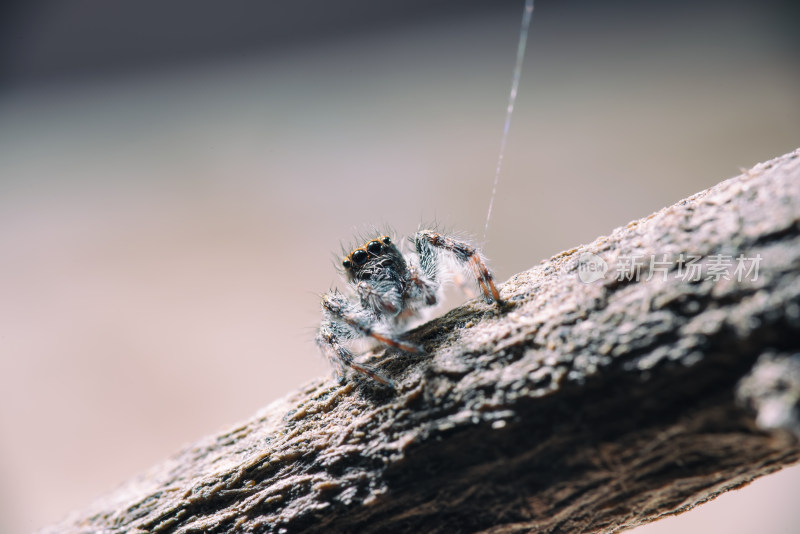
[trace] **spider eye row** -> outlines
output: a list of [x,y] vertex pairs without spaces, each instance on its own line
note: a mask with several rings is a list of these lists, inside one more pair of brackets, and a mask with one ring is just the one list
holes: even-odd
[[391,245],[391,238],[385,235],[378,240],[371,241],[365,246],[366,250],[362,249],[358,249],[354,251],[346,258],[342,262],[342,264],[345,269],[349,269],[354,265],[357,267],[364,265],[368,259],[369,255],[379,255],[383,250],[383,246],[381,242],[385,245]]

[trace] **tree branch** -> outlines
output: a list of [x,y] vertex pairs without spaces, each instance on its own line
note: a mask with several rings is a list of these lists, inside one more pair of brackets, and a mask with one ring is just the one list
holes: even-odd
[[[371,362],[398,382],[394,392],[356,376],[344,385],[321,379],[263,409],[254,418],[220,435],[208,437],[49,530],[61,532],[386,532],[607,532],[628,528],[685,510],[800,459],[800,148],[578,248],[562,253],[508,280],[500,291],[509,304],[501,309],[475,300],[413,331],[409,338],[425,346],[426,356],[414,357],[390,351]],[[580,281],[578,265],[603,267],[589,252],[609,265],[604,277],[590,284]],[[734,271],[738,257],[761,258],[757,278],[748,272],[740,283]],[[616,273],[633,259],[643,260],[640,279],[617,281]],[[703,280],[686,280],[691,263],[679,262],[698,255]],[[704,279],[727,258],[729,279]]]

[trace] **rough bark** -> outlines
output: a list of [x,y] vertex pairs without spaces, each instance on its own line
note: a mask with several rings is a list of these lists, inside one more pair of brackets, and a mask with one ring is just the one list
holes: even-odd
[[[613,532],[680,512],[800,459],[800,148],[578,248],[563,252],[503,284],[504,308],[473,301],[415,330],[408,337],[425,346],[426,356],[412,357],[389,351],[371,360],[398,384],[395,392],[356,376],[342,386],[329,379],[315,381],[221,435],[208,437],[49,530],[63,532],[449,532]],[[761,257],[757,279],[706,279],[718,257]],[[576,273],[589,252],[608,262],[609,273],[594,283],[583,283]],[[700,256],[704,279],[690,282],[679,276],[680,254]],[[640,280],[616,280],[616,269],[633,256],[644,259]],[[669,272],[651,271],[649,261],[651,255],[668,262]]]

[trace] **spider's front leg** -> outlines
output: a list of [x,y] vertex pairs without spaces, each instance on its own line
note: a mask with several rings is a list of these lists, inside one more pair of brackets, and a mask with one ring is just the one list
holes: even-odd
[[475,278],[487,302],[494,302],[498,304],[503,304],[490,272],[486,266],[485,261],[479,251],[473,246],[469,244],[431,230],[422,230],[416,233],[414,240],[415,246],[420,259],[420,265],[428,277],[433,280],[438,280],[439,272],[439,252],[444,252],[448,254],[463,268],[468,270]]
[[337,325],[343,330],[348,331],[348,335],[342,336],[348,339],[353,339],[361,337],[369,337],[385,345],[410,353],[419,353],[423,350],[416,345],[400,340],[392,334],[383,331],[379,327],[381,322],[376,313],[360,304],[350,301],[338,292],[325,294],[322,299],[322,306],[325,319]]
[[362,364],[356,361],[351,351],[341,345],[338,338],[334,332],[336,329],[333,322],[323,321],[318,333],[316,340],[317,343],[323,353],[334,367],[336,376],[340,383],[344,381],[344,367],[348,367],[367,376],[376,381],[382,384],[393,388],[394,384],[392,380],[384,376],[372,367]]
[[393,386],[393,382],[374,369],[356,361],[352,353],[341,342],[366,337],[374,339],[385,345],[393,347],[406,352],[415,353],[421,352],[420,348],[410,343],[398,339],[391,334],[382,332],[379,327],[381,322],[379,316],[373,311],[363,306],[359,303],[350,301],[343,295],[337,292],[333,292],[322,296],[323,319],[316,340],[321,349],[331,362],[337,366],[340,370],[344,367],[349,367],[387,386]]
[[363,280],[355,284],[355,290],[360,299],[362,306],[373,310],[377,313],[389,317],[395,317],[401,310],[403,306],[402,296],[396,284],[391,281],[383,281]]

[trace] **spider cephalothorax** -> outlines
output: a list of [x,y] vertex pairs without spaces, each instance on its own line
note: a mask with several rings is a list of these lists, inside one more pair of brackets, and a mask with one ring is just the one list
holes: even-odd
[[384,345],[411,353],[421,353],[421,347],[402,339],[403,330],[409,320],[420,316],[421,311],[436,304],[441,297],[442,281],[452,270],[462,271],[477,283],[487,301],[501,303],[499,293],[479,251],[470,244],[430,230],[421,230],[411,239],[416,251],[406,259],[387,234],[378,236],[347,254],[342,261],[345,277],[358,300],[350,299],[337,291],[326,294],[322,297],[323,319],[317,337],[318,344],[334,366],[340,379],[344,377],[344,368],[349,367],[370,377],[385,385],[392,385],[392,381],[371,368],[356,361],[351,352],[341,343],[360,338],[371,338]]

